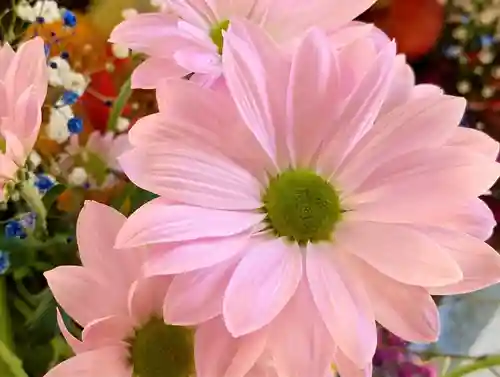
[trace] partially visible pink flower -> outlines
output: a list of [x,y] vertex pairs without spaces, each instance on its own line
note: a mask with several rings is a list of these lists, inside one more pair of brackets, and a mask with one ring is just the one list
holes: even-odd
[[163,376],[186,377],[276,377],[274,367],[263,358],[265,343],[264,334],[254,334],[235,339],[227,331],[220,316],[201,325],[196,330],[165,324],[162,318],[164,299],[172,278],[167,276],[145,278],[141,272],[145,258],[145,249],[123,250],[114,249],[113,245],[118,232],[125,222],[125,217],[115,210],[102,204],[88,201],[80,213],[77,224],[77,239],[82,266],[60,266],[45,273],[50,288],[59,304],[83,329],[81,340],[73,336],[67,329],[61,317],[58,318],[61,331],[76,355],[58,365],[47,373],[45,377],[95,377],[101,375],[111,377],[154,377]]
[[16,52],[7,44],[0,48],[0,135],[2,152],[0,156],[0,198],[4,196],[3,187],[7,181],[13,178],[18,169],[23,166],[37,139],[41,123],[41,109],[46,95],[48,83],[48,72],[43,40],[38,37],[22,44]]
[[[370,39],[358,39],[339,50],[332,50],[328,36],[314,28],[299,42],[291,58],[259,28],[251,23],[234,21],[225,37],[223,72],[230,94],[200,87],[185,80],[168,80],[156,90],[160,112],[140,120],[129,134],[134,148],[120,159],[126,174],[138,185],[161,196],[134,212],[117,236],[117,246],[158,245],[145,266],[149,275],[176,275],[168,291],[163,316],[172,323],[197,324],[222,315],[229,331],[236,337],[265,331],[269,348],[284,375],[299,377],[324,374],[333,358],[342,375],[369,374],[377,341],[375,320],[405,340],[420,342],[435,341],[439,330],[438,312],[430,294],[453,294],[476,290],[500,281],[500,256],[483,241],[495,225],[489,209],[478,199],[498,179],[500,168],[495,160],[499,144],[481,133],[457,128],[465,107],[465,99],[444,95],[437,87],[407,85],[413,78],[402,64],[404,85],[395,82],[396,54],[393,42],[378,50]],[[407,87],[404,100],[397,102],[396,92]]]
[[135,51],[146,54],[149,58],[136,69],[132,77],[132,86],[139,88],[154,88],[164,78],[185,76],[190,73],[196,73],[191,79],[205,85],[212,85],[222,73],[221,56],[225,31],[234,19],[245,18],[263,27],[277,41],[284,45],[294,44],[307,29],[314,26],[323,28],[331,32],[332,42],[339,46],[370,30],[372,26],[359,23],[347,24],[372,5],[376,0],[274,0],[176,0],[170,2],[169,10],[157,13],[140,14],[125,20],[113,30],[109,41],[124,45]]
[[126,151],[131,148],[127,134],[123,134],[117,135],[113,132],[108,132],[103,135],[100,131],[94,131],[89,135],[85,145],[80,145],[79,135],[72,135],[68,145],[65,150],[71,156],[76,156],[81,155],[84,157],[86,153],[92,153],[96,156],[111,169],[122,172],[122,170],[118,162],[118,157]]

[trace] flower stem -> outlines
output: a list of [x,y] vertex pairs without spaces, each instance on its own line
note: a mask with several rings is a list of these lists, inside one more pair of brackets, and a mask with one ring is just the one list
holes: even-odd
[[4,343],[7,348],[12,349],[13,345],[13,341],[10,326],[10,315],[8,306],[7,301],[7,291],[5,277],[0,277],[0,342]]
[[44,238],[47,234],[47,227],[46,220],[47,212],[40,195],[37,189],[32,185],[27,182],[23,182],[21,186],[20,191],[21,195],[31,209],[36,214],[35,225],[35,235]]
[[461,377],[479,370],[486,369],[496,366],[500,366],[500,355],[492,355],[477,359],[475,362],[465,365],[456,368],[445,375],[444,377]]

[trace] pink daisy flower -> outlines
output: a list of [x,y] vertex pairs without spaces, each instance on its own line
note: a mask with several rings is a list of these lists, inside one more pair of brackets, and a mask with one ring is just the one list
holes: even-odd
[[465,107],[465,99],[444,95],[435,86],[415,86],[403,60],[397,59],[393,42],[378,50],[371,39],[359,39],[340,50],[333,50],[326,35],[314,28],[300,41],[291,59],[259,28],[247,22],[234,21],[225,37],[223,72],[230,93],[203,88],[184,80],[169,80],[156,90],[160,112],[142,119],[129,133],[134,148],[120,158],[125,172],[136,184],[161,196],[134,212],[117,236],[118,248],[157,244],[156,250],[149,255],[146,270],[149,275],[177,274],[168,291],[163,316],[172,323],[195,324],[222,315],[226,326],[235,337],[263,330],[276,363],[294,376],[322,375],[334,355],[336,366],[349,372],[370,373],[370,365],[376,346],[376,321],[404,339],[420,342],[435,341],[439,328],[437,309],[429,294],[452,294],[476,290],[500,281],[500,256],[484,242],[495,225],[490,210],[478,199],[499,177],[500,167],[495,161],[499,144],[480,132],[457,127]]
[[64,150],[72,157],[76,157],[80,155],[85,159],[88,154],[92,154],[104,163],[111,169],[120,172],[122,171],[117,159],[123,153],[130,148],[130,145],[127,134],[121,134],[117,135],[113,132],[107,132],[103,134],[99,131],[93,131],[89,136],[84,146],[80,145],[79,135],[74,134],[70,137],[69,144]]
[[0,48],[0,182],[0,199],[4,199],[4,187],[7,182],[15,178],[18,169],[24,167],[25,162],[35,143],[39,132],[41,121],[41,108],[45,99],[48,83],[48,73],[43,40],[38,37],[22,44],[16,52],[7,44]]
[[155,88],[162,79],[173,77],[181,77],[191,73],[196,73],[192,79],[205,85],[212,85],[222,73],[221,56],[223,45],[223,35],[234,18],[245,18],[261,26],[271,34],[275,40],[284,45],[293,44],[309,27],[316,26],[330,30],[332,43],[341,46],[351,40],[369,32],[372,26],[359,23],[347,24],[372,5],[375,0],[293,0],[174,0],[169,2],[168,11],[142,14],[127,19],[115,28],[110,37],[110,41],[126,46],[133,50],[147,55],[148,59],[135,70],[131,80],[134,88]]
[[[60,314],[58,320],[62,333],[74,351],[76,355],[58,365],[47,373],[45,377],[65,377],[69,376],[92,377],[100,375],[112,377],[167,377],[216,376],[275,377],[274,370],[265,360],[263,350],[265,344],[263,335],[256,333],[235,340],[227,331],[220,317],[203,324],[197,330],[165,324],[162,318],[162,308],[165,295],[172,277],[157,277],[145,278],[141,273],[145,250],[140,248],[125,253],[112,247],[117,234],[125,221],[125,217],[110,207],[89,200],[80,213],[77,225],[77,240],[83,266],[61,266],[45,273],[51,290],[60,305],[83,329],[81,341],[73,336],[67,329]],[[254,360],[249,366],[239,362],[242,358]]]

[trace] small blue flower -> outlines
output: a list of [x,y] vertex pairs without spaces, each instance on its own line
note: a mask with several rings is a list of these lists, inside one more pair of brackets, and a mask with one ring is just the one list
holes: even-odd
[[21,238],[25,238],[26,234],[23,227],[19,221],[13,220],[9,220],[5,226],[4,233],[5,231],[5,236],[8,238],[14,238],[16,237]]
[[79,98],[79,94],[73,91],[65,91],[62,96],[62,101],[64,104],[65,105],[71,105],[75,104],[78,100]]
[[81,118],[77,117],[73,117],[68,120],[67,124],[69,132],[73,134],[78,134],[82,132],[83,130],[83,122]]
[[494,42],[494,37],[490,35],[483,35],[480,37],[481,41],[481,45],[484,47],[490,47]]
[[45,22],[45,21],[44,17],[39,16],[37,17],[36,18],[36,23],[40,24],[44,24]]
[[449,58],[457,58],[460,54],[460,48],[461,47],[452,45],[445,48],[443,52],[444,52],[445,56]]
[[10,261],[9,254],[1,250],[0,251],[0,275],[3,275],[9,269],[10,265]]
[[41,174],[37,174],[35,182],[35,186],[40,190],[38,191],[44,192],[48,190],[54,186],[54,182],[48,176]]
[[65,26],[70,27],[75,27],[77,23],[77,19],[74,13],[69,10],[65,10],[62,16],[63,20]]
[[50,46],[48,44],[44,44],[44,51],[47,58],[50,54]]
[[24,229],[34,229],[36,220],[36,214],[33,212],[29,212],[31,213],[28,213],[21,218],[20,222]]

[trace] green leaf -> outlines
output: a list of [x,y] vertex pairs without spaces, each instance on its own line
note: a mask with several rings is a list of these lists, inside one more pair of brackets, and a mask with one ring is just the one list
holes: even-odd
[[51,208],[54,204],[58,198],[66,189],[65,185],[61,184],[56,184],[58,185],[53,186],[50,190],[45,193],[42,200],[47,212],[49,212]]
[[129,77],[127,81],[123,84],[121,88],[117,98],[114,103],[109,116],[107,126],[107,131],[113,131],[116,129],[116,125],[120,116],[132,93],[131,82],[131,77]]
[[143,205],[144,204],[158,197],[158,195],[142,189],[138,187],[137,186],[135,191],[131,197],[131,212],[133,212]]
[[3,377],[29,377],[27,373],[23,370],[22,361],[0,340],[0,375]]
[[86,154],[86,158],[84,163],[84,167],[87,172],[93,177],[98,185],[103,184],[108,174],[108,168],[106,164],[97,154],[87,151]]
[[5,277],[0,277],[0,341],[7,347],[13,347],[13,343],[11,327],[11,320],[10,312],[7,301],[7,289]]
[[29,330],[32,335],[30,337],[32,341],[35,341],[40,344],[45,344],[51,340],[58,332],[58,329],[56,319],[56,302],[50,290],[47,288],[37,296],[39,302],[32,316],[28,319],[27,324]]
[[120,195],[116,196],[111,200],[110,205],[117,210],[120,211],[123,205],[125,204],[126,200],[130,198],[134,193],[137,188],[135,185],[129,182],[125,186],[123,190],[120,194]]

